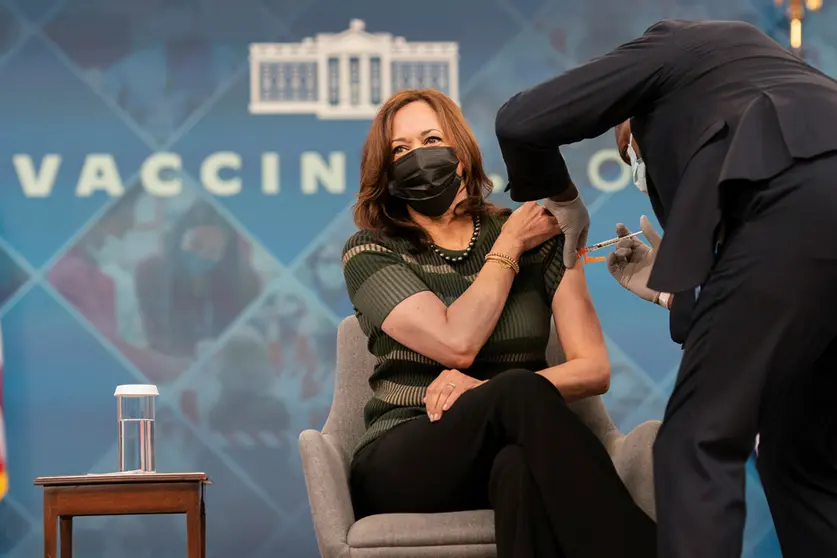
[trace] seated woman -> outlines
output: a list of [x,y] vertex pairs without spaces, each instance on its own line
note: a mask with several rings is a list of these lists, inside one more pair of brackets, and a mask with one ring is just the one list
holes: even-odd
[[[360,230],[344,246],[343,263],[349,294],[378,363],[370,380],[374,395],[365,408],[367,430],[353,457],[350,482],[357,516],[385,513],[432,513],[493,508],[499,557],[607,558],[655,556],[656,525],[633,501],[601,443],[567,406],[568,402],[608,391],[609,363],[601,329],[587,289],[581,263],[568,270],[562,264],[563,238],[554,220],[536,203],[526,203],[513,213],[493,206],[484,199],[492,186],[483,169],[479,148],[457,105],[434,90],[407,90],[385,102],[373,123],[362,153],[360,192],[354,215]],[[544,357],[553,315],[567,360],[563,365],[548,367]]]

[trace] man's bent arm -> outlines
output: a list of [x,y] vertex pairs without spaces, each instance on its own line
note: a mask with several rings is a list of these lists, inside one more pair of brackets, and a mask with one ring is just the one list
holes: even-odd
[[644,35],[619,47],[608,54],[512,96],[499,110],[495,122],[495,131],[508,171],[510,196],[515,201],[529,201],[556,196],[556,201],[567,201],[575,197],[566,164],[559,150],[560,146],[596,137],[633,116],[660,94],[660,89],[666,79],[672,55],[671,32],[668,24],[664,22],[651,27]]

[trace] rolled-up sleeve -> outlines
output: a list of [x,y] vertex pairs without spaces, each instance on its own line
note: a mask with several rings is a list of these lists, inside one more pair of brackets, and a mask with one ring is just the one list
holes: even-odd
[[559,235],[546,242],[541,248],[544,254],[542,270],[546,297],[546,303],[551,306],[554,297],[560,284],[566,269],[563,259],[563,251],[565,238],[563,235]]

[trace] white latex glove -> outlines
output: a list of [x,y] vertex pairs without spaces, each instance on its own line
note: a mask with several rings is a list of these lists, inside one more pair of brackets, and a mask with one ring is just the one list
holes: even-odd
[[589,213],[579,195],[574,200],[563,202],[546,199],[543,202],[544,207],[555,217],[565,237],[563,256],[564,264],[567,268],[572,268],[578,256],[577,252],[586,246],[590,221]]
[[[645,237],[651,243],[650,247],[636,237],[624,238],[617,243],[616,250],[608,255],[607,260],[609,272],[623,287],[647,301],[654,302],[659,293],[648,288],[647,285],[661,239],[660,235],[655,230],[646,216],[642,216],[640,220],[640,227]],[[616,227],[617,236],[624,237],[632,233],[624,224],[618,223]]]

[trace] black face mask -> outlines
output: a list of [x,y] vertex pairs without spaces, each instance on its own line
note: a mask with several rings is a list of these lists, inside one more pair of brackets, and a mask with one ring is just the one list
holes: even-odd
[[459,161],[454,150],[449,147],[426,147],[414,149],[393,163],[390,168],[388,190],[392,196],[404,200],[416,211],[429,217],[439,217],[448,210],[459,190],[461,178],[456,172]]

